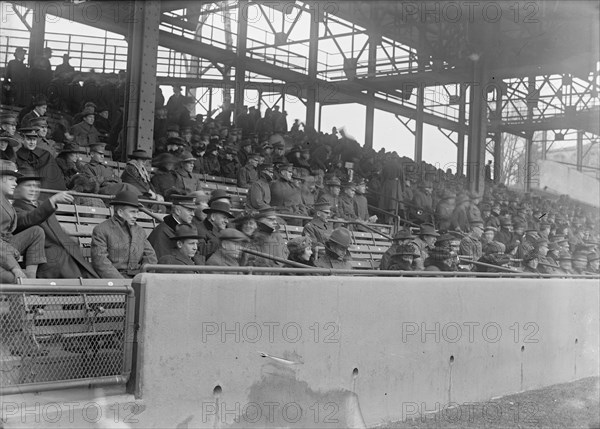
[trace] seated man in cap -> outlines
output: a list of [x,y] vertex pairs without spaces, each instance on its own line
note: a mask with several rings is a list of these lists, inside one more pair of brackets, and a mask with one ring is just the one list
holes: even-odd
[[248,159],[245,165],[239,170],[237,180],[237,187],[249,188],[252,184],[258,180],[258,174],[257,167],[259,163],[260,158],[260,154],[249,154]]
[[221,168],[221,176],[226,178],[237,179],[240,167],[239,163],[235,157],[237,152],[234,147],[229,146],[225,148],[225,153],[224,158],[222,158],[220,162]]
[[291,164],[279,164],[278,167],[280,177],[270,183],[271,197],[271,205],[280,213],[284,213],[302,215],[308,215],[308,210],[302,203],[302,199],[300,187],[295,184],[292,177],[293,175],[293,168]]
[[588,260],[587,256],[588,252],[582,251],[576,251],[572,257],[572,270],[574,274],[588,274],[587,270]]
[[89,146],[98,143],[100,134],[98,130],[94,127],[95,115],[95,109],[88,107],[81,112],[81,122],[74,124],[69,133],[75,137],[75,142],[81,146]]
[[320,268],[339,269],[343,269],[347,270],[352,269],[351,259],[351,255],[348,249],[351,244],[351,234],[349,230],[343,227],[340,227],[333,230],[327,241],[325,243],[325,254],[316,261],[316,266]]
[[56,161],[63,174],[66,185],[69,187],[69,184],[74,176],[80,173],[79,169],[80,167],[79,158],[81,151],[78,145],[71,143],[65,143],[56,158]]
[[435,247],[428,252],[428,258],[424,262],[424,271],[457,271],[457,268],[454,263],[455,259],[455,256],[452,251],[445,247],[439,246],[433,246]]
[[527,273],[534,273],[539,274],[538,266],[539,262],[539,254],[533,249],[524,254],[522,260],[521,271]]
[[415,270],[420,271],[424,270],[424,262],[428,256],[428,251],[433,248],[439,235],[432,224],[424,223],[420,225],[419,236],[412,241],[411,242],[417,249],[420,254],[420,258],[415,261]]
[[462,193],[457,196],[456,201],[456,205],[450,220],[450,230],[455,230],[465,232],[469,231],[469,219],[468,215],[470,206],[470,199],[468,195]]
[[14,208],[19,218],[17,230],[22,230],[38,224],[44,231],[45,235],[44,246],[47,262],[38,266],[37,278],[98,278],[97,274],[81,252],[79,243],[73,240],[69,234],[63,230],[54,213],[57,208],[57,204],[69,204],[73,202],[73,197],[65,191],[53,195],[48,199],[40,203],[38,200],[40,192],[40,177],[32,170],[22,170],[23,176],[17,179],[18,184],[14,194]]
[[96,226],[93,231],[91,246],[92,265],[101,278],[131,278],[139,273],[143,264],[156,264],[157,260],[155,252],[147,239],[144,229],[136,223],[140,206],[137,194],[123,190],[109,203],[113,206],[114,214],[111,218]]
[[197,160],[189,151],[183,151],[179,158],[179,164],[175,170],[175,172],[180,178],[180,182],[183,187],[184,192],[188,193],[190,192],[194,192],[201,189],[201,185],[197,177],[193,176],[194,167]]
[[166,265],[204,265],[194,260],[197,254],[199,237],[196,228],[188,224],[185,223],[176,225],[172,235],[168,237],[171,247],[170,251],[159,258],[158,263]]
[[451,226],[451,222],[456,203],[456,194],[447,189],[443,191],[440,201],[437,204],[435,212],[436,218],[438,222],[438,226],[440,231],[448,231]]
[[327,221],[331,215],[331,207],[329,203],[324,202],[314,204],[315,215],[312,220],[307,223],[303,228],[302,235],[305,236],[310,237],[313,244],[317,246],[324,246],[324,245],[333,231],[333,226]]
[[357,219],[356,206],[355,208],[354,199],[356,192],[356,188],[354,184],[350,181],[346,181],[341,184],[342,190],[338,200],[338,215],[341,219],[352,221]]
[[261,164],[259,167],[259,179],[250,186],[246,199],[246,206],[248,209],[259,210],[270,206],[271,200],[271,195],[270,184],[273,179],[273,164]]
[[483,250],[484,254],[477,262],[485,263],[485,264],[497,266],[502,268],[496,269],[492,267],[488,267],[484,265],[476,264],[471,264],[472,268],[472,271],[479,272],[504,272],[503,267],[508,269],[511,259],[510,255],[506,255],[504,252],[505,248],[503,244],[498,242],[493,241],[484,245]]
[[[18,278],[36,278],[38,266],[47,262],[44,250],[44,241],[45,237],[43,229],[38,226],[33,226],[13,235],[19,225],[19,218],[9,199],[13,197],[17,182],[17,178],[21,177],[14,163],[0,159],[0,279],[0,283],[16,283]],[[24,273],[18,262],[21,252],[26,252],[23,254],[26,268]]]
[[[174,243],[170,240],[175,234],[177,226],[183,224],[191,224],[196,206],[194,197],[189,195],[185,195],[171,194],[172,205],[171,214],[167,215],[163,220],[148,236],[148,240],[154,249],[157,257],[159,260],[164,256],[171,253]],[[194,260],[196,264],[202,264],[205,260],[202,255],[198,255]]]
[[81,173],[96,182],[99,187],[99,193],[105,195],[115,195],[120,192],[125,191],[139,193],[136,187],[130,184],[122,183],[120,178],[111,167],[107,166],[104,162],[105,149],[106,143],[99,143],[90,146],[90,161],[81,167]]
[[460,244],[459,255],[464,256],[477,262],[483,255],[482,247],[481,238],[483,231],[483,220],[470,220],[471,229],[469,233],[463,237]]
[[403,229],[396,232],[392,238],[392,244],[386,251],[382,256],[379,267],[380,270],[389,270],[391,265],[392,257],[398,253],[399,249],[406,247],[407,245],[411,245],[411,243],[416,237],[411,233],[409,229]]
[[248,241],[248,237],[242,232],[232,228],[225,228],[219,232],[217,239],[218,245],[217,249],[207,260],[206,265],[215,266],[244,266],[244,254],[242,251],[244,244]]
[[433,205],[432,193],[433,189],[433,184],[429,181],[422,181],[417,189],[413,193],[412,205],[410,209],[411,217],[414,218],[416,223],[430,222],[432,221]]
[[325,188],[321,191],[317,197],[317,203],[324,202],[330,204],[331,216],[333,218],[339,217],[338,210],[339,197],[341,189],[341,183],[339,179],[335,176],[329,178],[325,180]]
[[228,221],[234,217],[230,211],[231,209],[230,204],[224,201],[215,200],[209,203],[209,208],[202,210],[208,216],[200,223],[196,223],[198,234],[200,237],[198,247],[198,253],[207,259],[219,248],[219,241],[218,237],[219,233],[227,227]]
[[37,130],[38,138],[37,146],[48,151],[55,157],[58,155],[58,149],[54,140],[47,138],[49,129],[47,119],[46,117],[42,116],[43,117],[33,118],[29,121],[30,123],[30,127]]
[[63,174],[54,157],[47,150],[37,147],[38,139],[38,135],[36,130],[32,128],[27,128],[19,130],[25,139],[25,144],[17,152],[17,166],[22,169],[26,168],[33,169],[42,179],[41,188],[60,190],[66,190],[66,186]]
[[[257,229],[254,234],[251,246],[253,250],[275,257],[282,259],[288,259],[289,252],[282,234],[278,230],[278,224],[277,215],[273,207],[265,207],[259,211],[257,218]],[[277,267],[281,264],[273,260],[260,257],[255,257],[248,263],[254,266],[271,267]]]

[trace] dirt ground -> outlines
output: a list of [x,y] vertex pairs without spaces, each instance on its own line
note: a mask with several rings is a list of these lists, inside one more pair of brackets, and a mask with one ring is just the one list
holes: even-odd
[[472,405],[462,405],[458,407],[445,409],[435,413],[417,416],[413,419],[408,418],[402,421],[389,423],[377,427],[393,429],[504,429],[513,428],[517,429],[568,428],[600,429],[600,378],[592,377],[569,383],[555,385],[540,389],[528,391]]

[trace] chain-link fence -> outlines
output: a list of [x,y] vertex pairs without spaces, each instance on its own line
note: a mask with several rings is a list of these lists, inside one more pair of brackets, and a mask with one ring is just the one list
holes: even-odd
[[116,380],[125,381],[131,366],[131,344],[133,340],[133,297],[124,287],[112,293],[99,293],[79,287],[76,293],[53,293],[50,286],[44,293],[27,291],[28,286],[13,286],[11,292],[5,293],[4,286],[0,296],[0,384],[4,393],[31,390],[40,383],[47,385],[58,385],[70,380],[85,380],[112,377]]

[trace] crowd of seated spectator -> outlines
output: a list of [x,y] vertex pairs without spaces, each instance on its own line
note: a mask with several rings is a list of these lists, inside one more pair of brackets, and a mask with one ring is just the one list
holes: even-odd
[[[34,96],[31,103],[16,116],[13,111],[0,112],[0,156],[2,160],[3,206],[12,222],[2,222],[2,243],[15,255],[24,255],[23,270],[15,268],[14,260],[2,261],[3,280],[61,273],[53,268],[35,269],[30,267],[64,262],[64,258],[72,258],[81,275],[127,277],[135,275],[144,263],[284,266],[287,259],[309,267],[350,269],[352,233],[367,230],[368,223],[402,224],[382,258],[379,269],[410,271],[508,271],[563,274],[598,273],[599,212],[587,209],[563,196],[557,199],[513,191],[491,179],[491,165],[485,165],[486,188],[482,194],[468,192],[466,178],[382,149],[378,152],[362,146],[341,129],[326,133],[307,128],[298,120],[288,129],[286,113],[275,106],[263,115],[256,107],[224,108],[215,118],[193,115],[194,101],[174,86],[174,94],[166,103],[158,90],[153,152],[139,149],[130,153],[122,174],[105,163],[107,148],[119,152],[120,140],[110,141],[110,134],[119,126],[106,107],[98,107],[97,98],[83,100],[78,114],[68,116],[77,122],[49,121],[48,106],[57,118],[66,117],[66,111],[57,111],[46,93]],[[75,202],[68,189],[89,194],[113,195],[114,217],[96,227],[92,236],[91,265],[85,266],[67,243],[64,257],[47,259],[39,248],[35,252],[27,250],[49,234],[49,227],[39,229],[22,244],[13,233],[49,222],[56,231],[58,225],[50,220],[57,201]],[[201,178],[204,174],[234,179],[239,187],[248,189],[243,213],[235,218],[229,196],[218,191],[210,197],[203,189]],[[136,224],[141,198],[157,202],[147,208],[164,211],[163,201],[171,202],[169,213],[149,238]],[[303,228],[304,239],[285,241],[278,229],[285,215],[299,216],[286,222]],[[11,198],[24,203],[35,222],[20,223],[21,210],[13,213]],[[104,205],[101,199],[77,194],[77,204]],[[76,73],[64,64],[54,79]],[[39,188],[57,190],[55,197],[40,195]],[[26,186],[35,190],[28,193],[19,190]],[[253,250],[255,254],[243,252],[242,248]]]

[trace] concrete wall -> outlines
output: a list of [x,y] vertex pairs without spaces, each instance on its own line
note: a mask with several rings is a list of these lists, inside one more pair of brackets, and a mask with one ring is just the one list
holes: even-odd
[[137,394],[147,406],[140,416],[141,426],[174,427],[183,423],[193,427],[263,426],[312,427],[357,427],[410,417],[454,403],[485,401],[492,397],[598,374],[599,325],[599,290],[597,281],[576,280],[387,278],[238,276],[212,275],[203,276],[154,274],[141,276],[142,306]]
[[574,200],[581,201],[600,208],[600,182],[594,178],[590,176],[577,171],[576,168],[548,160],[538,160],[539,176],[539,188],[548,187],[548,190],[560,194],[567,194]]
[[[509,413],[521,420],[535,417],[535,404],[515,404],[513,409],[498,410],[485,404],[492,397],[598,375],[599,361],[599,289],[597,280],[526,279],[321,277],[145,274],[135,279],[139,306],[139,325],[136,366],[129,394],[122,389],[82,389],[2,397],[2,415],[6,427],[109,427],[130,428],[316,427],[337,428],[373,426],[383,422],[423,417],[429,411],[441,410],[455,426],[458,419],[468,419],[473,402],[482,402],[477,409],[493,418],[498,412]],[[449,410],[449,404],[462,406]]]

